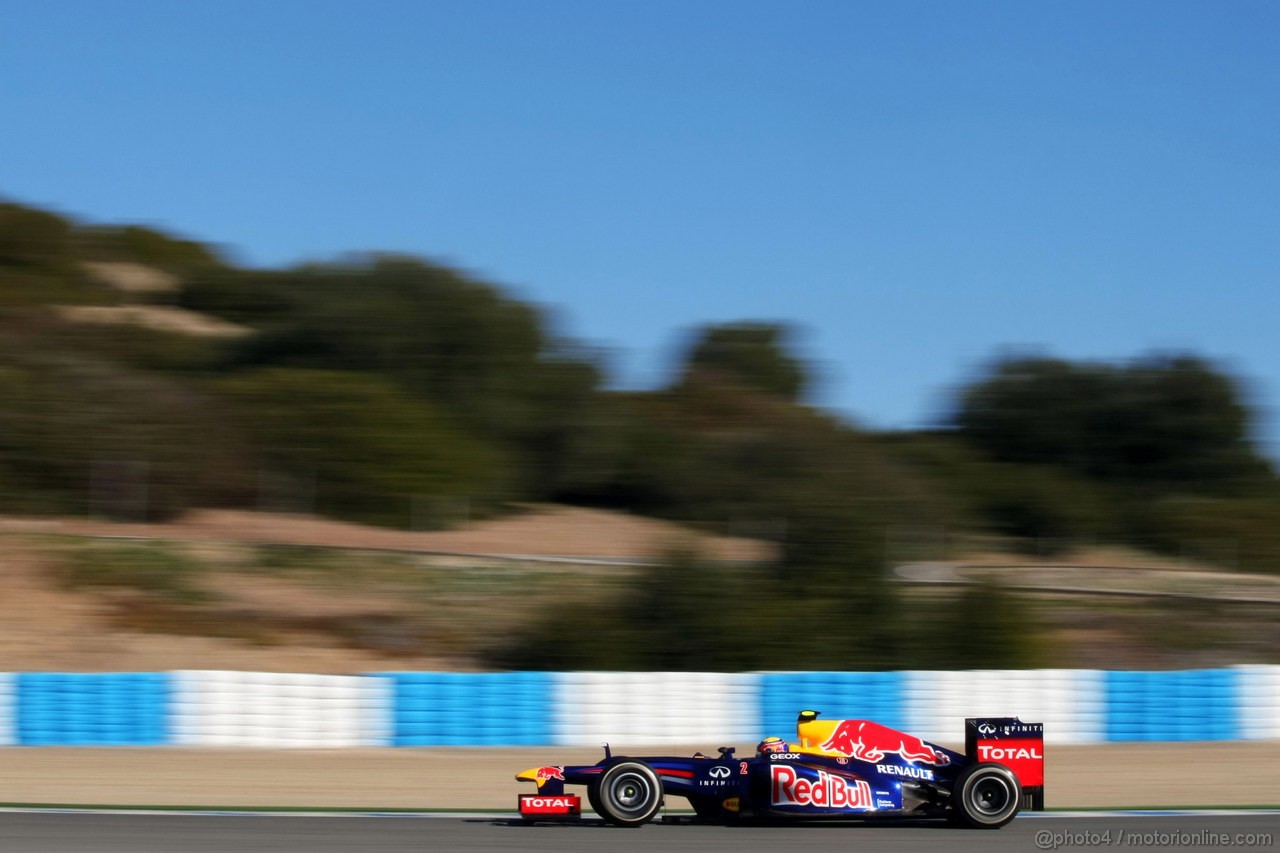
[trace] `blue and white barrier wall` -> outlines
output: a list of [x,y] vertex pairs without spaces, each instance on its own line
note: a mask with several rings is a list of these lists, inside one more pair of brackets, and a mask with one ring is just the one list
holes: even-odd
[[482,673],[391,672],[354,676],[202,671],[94,674],[0,673],[0,745],[41,746],[351,747],[370,746],[510,746],[577,745],[749,744],[768,734],[788,735],[799,709],[813,706],[831,717],[870,718],[942,743],[959,743],[966,716],[1011,715],[1045,723],[1047,741],[1058,743],[1280,739],[1280,665],[1170,672],[1115,672],[1088,670],[717,673],[518,672]]
[[1242,666],[1235,669],[1239,676],[1237,702],[1239,726],[1238,735],[1240,739],[1280,739],[1280,666]]
[[1220,669],[1176,672],[1105,672],[1108,704],[1105,720],[1107,741],[1236,740],[1245,726],[1247,710],[1241,701],[1242,685],[1251,678],[1237,670]]
[[110,746],[165,746],[171,742],[170,676],[162,673],[61,674],[45,673],[21,673],[12,676],[13,700],[13,732],[16,742],[23,745]]
[[553,675],[554,743],[569,745],[598,746],[602,741],[639,744],[660,744],[713,742],[719,744],[760,740],[760,686],[763,676],[753,674],[576,672]]
[[1105,740],[1104,722],[1106,713],[1105,673],[1089,670],[1029,670],[1021,671],[921,671],[876,673],[816,672],[765,675],[762,693],[763,728],[773,733],[792,730],[796,713],[802,707],[822,709],[831,717],[838,708],[840,717],[871,719],[930,740],[946,742],[960,740],[965,717],[1015,715],[1029,721],[1045,722],[1046,741],[1062,743],[1090,743]]
[[395,746],[441,746],[540,745],[554,742],[553,725],[555,691],[552,673],[531,672],[472,674],[425,672],[381,673],[380,680],[387,685],[390,712],[388,742]]
[[393,684],[380,677],[209,671],[180,671],[169,674],[171,701],[166,711],[174,746],[350,747],[388,744],[392,736],[391,716]]
[[14,744],[16,740],[15,733],[13,701],[14,693],[12,686],[13,676],[7,673],[0,673],[0,746],[6,746]]

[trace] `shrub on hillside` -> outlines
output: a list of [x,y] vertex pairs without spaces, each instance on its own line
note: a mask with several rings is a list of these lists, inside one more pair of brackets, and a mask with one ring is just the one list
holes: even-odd
[[464,499],[481,508],[503,498],[504,473],[499,451],[458,429],[441,411],[377,377],[338,372],[276,368],[243,373],[218,381],[218,392],[234,405],[238,420],[253,439],[264,467],[313,483],[315,508],[323,513],[394,526],[410,526],[414,499],[445,498]]

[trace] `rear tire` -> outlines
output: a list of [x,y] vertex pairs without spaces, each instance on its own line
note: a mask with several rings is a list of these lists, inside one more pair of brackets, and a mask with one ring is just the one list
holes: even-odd
[[979,763],[966,768],[959,776],[952,791],[949,818],[953,823],[974,828],[995,829],[1005,825],[1016,816],[1021,806],[1022,794],[1021,787],[1014,773],[1007,767],[994,763]]
[[646,764],[636,761],[622,761],[607,768],[589,787],[589,800],[598,814],[608,822],[618,826],[631,827],[639,826],[651,820],[662,806],[663,796],[661,783],[656,773]]

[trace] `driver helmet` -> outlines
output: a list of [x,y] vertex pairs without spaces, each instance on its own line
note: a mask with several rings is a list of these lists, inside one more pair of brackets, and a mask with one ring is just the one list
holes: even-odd
[[772,753],[784,753],[790,751],[789,744],[778,737],[767,737],[757,745],[757,753],[761,755]]

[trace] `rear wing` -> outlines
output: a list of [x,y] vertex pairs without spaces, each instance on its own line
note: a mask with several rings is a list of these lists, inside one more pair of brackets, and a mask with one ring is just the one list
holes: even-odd
[[989,718],[967,718],[965,728],[965,751],[970,760],[998,763],[1008,767],[1018,778],[1023,790],[1023,811],[1044,811],[1044,736],[1042,723],[1025,723],[1015,717],[994,717]]

